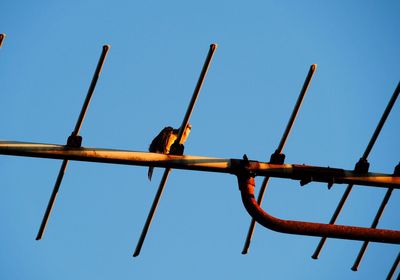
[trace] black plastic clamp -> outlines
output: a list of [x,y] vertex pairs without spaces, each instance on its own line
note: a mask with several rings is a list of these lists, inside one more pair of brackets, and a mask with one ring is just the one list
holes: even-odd
[[271,153],[270,162],[272,164],[283,164],[285,160],[285,154],[281,153],[280,153],[276,150],[272,155]]
[[356,164],[354,170],[357,173],[368,173],[369,167],[370,165],[367,159],[360,158],[360,159]]
[[396,176],[400,176],[400,161],[398,165],[397,164],[394,170],[394,173],[392,173]]
[[74,135],[73,133],[68,137],[67,142],[67,146],[71,148],[80,148],[82,143],[82,137],[78,135]]

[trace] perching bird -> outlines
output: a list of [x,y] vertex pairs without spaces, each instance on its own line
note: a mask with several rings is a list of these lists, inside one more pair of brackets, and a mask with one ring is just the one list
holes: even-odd
[[[171,152],[171,147],[174,143],[178,136],[179,130],[180,129],[173,129],[173,128],[169,126],[167,127],[166,127],[154,138],[149,147],[149,152],[166,154],[170,154]],[[180,144],[183,144],[186,140],[190,133],[191,129],[191,125],[187,124],[185,131],[184,131],[181,139]],[[148,172],[148,177],[151,182],[154,167],[150,166]]]

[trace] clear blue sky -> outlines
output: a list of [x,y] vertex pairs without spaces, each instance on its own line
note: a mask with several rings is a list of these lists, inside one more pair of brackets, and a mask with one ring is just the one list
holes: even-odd
[[[399,1],[249,1],[244,4],[233,1],[5,1],[0,2],[0,33],[8,34],[0,51],[1,118],[0,139],[63,144],[73,128],[85,96],[103,44],[110,44],[111,48],[81,131],[84,146],[145,151],[153,137],[166,125],[179,127],[211,42],[219,45],[191,121],[193,128],[186,146],[186,154],[238,158],[245,153],[253,160],[267,160],[277,146],[310,65],[317,62],[318,67],[299,117],[285,148],[286,162],[336,167],[351,169],[362,154],[385,107],[400,78],[400,38],[398,17],[400,6]],[[241,202],[234,176],[174,170],[172,174],[140,256],[133,259],[132,254],[162,173],[157,168],[151,184],[147,179],[146,168],[140,167],[71,162],[66,174],[44,238],[40,243],[35,238],[61,162],[53,160],[0,156],[0,279],[381,279],[385,277],[399,250],[399,246],[371,244],[357,274],[350,270],[362,242],[329,240],[318,261],[310,259],[319,238],[281,234],[257,226],[250,253],[244,257],[241,252],[250,219]],[[315,182],[301,188],[295,181],[273,179],[267,192],[264,207],[274,215],[287,219],[327,222],[345,189],[345,185],[337,185],[331,190]],[[391,173],[400,159],[399,136],[400,105],[396,104],[370,156],[371,171]],[[339,220],[341,224],[369,226],[386,190],[356,186]],[[400,193],[395,191],[380,224],[382,228],[399,229]]]

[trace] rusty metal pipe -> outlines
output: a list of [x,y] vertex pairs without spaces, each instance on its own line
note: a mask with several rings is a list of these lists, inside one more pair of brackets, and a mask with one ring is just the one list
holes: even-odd
[[237,176],[243,204],[248,212],[257,222],[265,227],[278,232],[301,235],[315,236],[354,240],[369,241],[385,243],[400,244],[400,231],[367,228],[350,226],[325,224],[301,221],[283,220],[275,217],[267,213],[258,205],[254,195],[254,187],[255,185],[254,178],[246,174],[239,174]]
[[[0,154],[61,159],[120,164],[145,166],[166,167],[193,170],[235,174],[242,174],[244,165],[246,165],[246,171],[256,175],[301,180],[302,176],[312,177],[317,181],[326,183],[333,179],[337,184],[353,182],[359,185],[363,185],[400,188],[400,177],[386,174],[368,173],[360,175],[353,171],[348,171],[340,169],[287,164],[281,165],[235,159],[230,159],[188,156],[178,156],[153,153],[85,148],[71,148],[67,146],[18,142],[0,141]],[[244,205],[253,218],[259,223],[269,228],[282,232],[325,237],[329,237],[391,243],[400,243],[400,231],[393,231],[354,227],[281,220],[271,216],[261,209],[254,198],[254,179],[248,176],[238,176]]]
[[[243,248],[241,253],[244,255],[248,253],[250,245],[254,232],[256,226],[256,222],[254,218],[252,218],[250,222],[249,228],[248,231]],[[271,177],[265,177],[263,180],[262,185],[261,185],[257,200],[258,205],[261,205],[263,201],[265,191],[266,191],[270,178]]]

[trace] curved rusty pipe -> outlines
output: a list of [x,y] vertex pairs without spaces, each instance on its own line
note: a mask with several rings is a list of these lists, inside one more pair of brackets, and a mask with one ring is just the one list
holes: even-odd
[[249,214],[260,224],[269,229],[280,232],[292,234],[315,236],[324,237],[346,239],[387,243],[400,244],[400,231],[369,228],[350,226],[317,223],[300,221],[284,220],[272,216],[266,212],[258,205],[254,195],[254,188],[255,184],[254,179],[250,174],[237,174],[238,181],[242,199],[244,205]]

